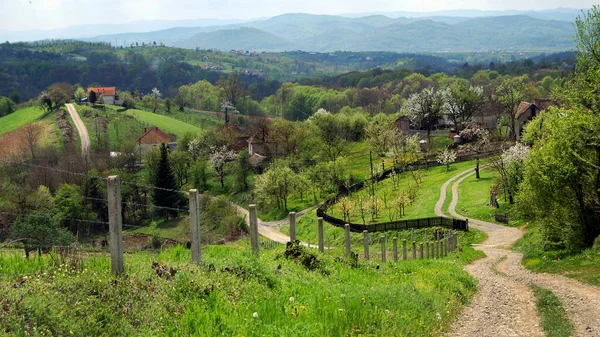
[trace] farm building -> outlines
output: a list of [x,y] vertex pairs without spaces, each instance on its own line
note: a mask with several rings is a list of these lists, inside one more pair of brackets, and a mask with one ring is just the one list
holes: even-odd
[[136,142],[140,150],[141,154],[143,154],[154,148],[159,146],[164,143],[168,144],[169,150],[173,150],[177,144],[174,140],[174,137],[168,134],[156,127],[149,128],[151,129],[144,128],[144,133]]
[[[88,88],[87,92],[88,94],[88,101],[91,102],[102,101],[100,102],[104,104],[117,105],[122,105],[123,101],[120,98],[117,92],[115,87],[97,87],[95,88]],[[95,94],[95,99],[93,99],[94,97]]]

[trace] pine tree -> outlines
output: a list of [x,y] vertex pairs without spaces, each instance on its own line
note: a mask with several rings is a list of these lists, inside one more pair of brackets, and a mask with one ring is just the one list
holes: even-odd
[[[154,177],[154,185],[158,189],[154,189],[152,196],[154,205],[159,207],[178,208],[181,201],[179,193],[175,192],[177,189],[174,176],[169,161],[168,150],[166,144],[162,143],[160,150],[160,160]],[[170,209],[158,209],[157,213],[167,219],[171,216],[176,216],[177,212]]]

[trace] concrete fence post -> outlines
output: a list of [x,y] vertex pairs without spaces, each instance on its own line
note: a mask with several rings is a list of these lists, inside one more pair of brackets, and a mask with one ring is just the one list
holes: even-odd
[[289,212],[289,223],[290,229],[289,227],[290,233],[290,241],[293,242],[296,240],[296,213],[294,212]]
[[415,241],[412,241],[412,258],[415,259],[417,258],[416,243]]
[[308,238],[307,243],[307,247],[310,248],[311,248],[310,238],[309,240]]
[[111,264],[111,269],[114,274],[119,275],[124,273],[123,247],[122,230],[122,209],[120,180],[118,176],[110,176],[108,179],[108,202],[109,224],[110,242]]
[[322,254],[324,251],[324,236],[323,219],[324,218],[320,217],[318,219],[318,240],[319,250]]
[[420,259],[423,259],[424,257],[424,253],[423,251],[424,247],[423,243],[420,243],[419,256]]
[[364,239],[363,237],[364,245],[364,256],[365,260],[369,260],[370,256],[369,255],[369,239],[368,232],[369,231],[365,230],[363,232]]
[[397,262],[398,260],[398,241],[397,237],[394,237],[393,240],[393,256],[394,262]]
[[192,262],[198,265],[201,263],[201,244],[200,215],[199,192],[195,189],[190,189],[189,192],[190,230],[191,240],[191,244]]
[[257,258],[260,255],[259,250],[258,223],[257,212],[255,203],[254,204],[249,205],[250,230],[251,244],[253,253]]
[[407,259],[407,248],[406,239],[403,239],[402,242],[403,256],[403,260],[406,261]]
[[381,236],[381,249],[382,259],[382,263],[385,263],[386,261],[386,238],[385,236]]
[[350,226],[349,224],[345,224],[345,248],[346,256],[350,256],[351,251],[350,232]]

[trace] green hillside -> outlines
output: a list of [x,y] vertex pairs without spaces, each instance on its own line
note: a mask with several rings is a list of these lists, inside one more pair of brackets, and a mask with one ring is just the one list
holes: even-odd
[[245,27],[237,29],[231,29],[221,30],[214,32],[200,33],[188,39],[176,43],[177,47],[190,48],[210,49],[229,50],[233,49],[254,50],[265,50],[280,51],[294,49],[298,49],[294,44],[280,37],[257,29]]
[[18,110],[13,113],[6,116],[0,118],[0,135],[17,129],[23,126],[37,121],[44,115],[44,111],[40,107],[34,106],[36,107],[30,107]]
[[134,109],[130,109],[125,112],[125,114],[135,117],[135,119],[149,124],[150,125],[158,127],[165,132],[177,135],[178,137],[183,136],[186,132],[190,132],[201,133],[202,129],[198,127],[194,126],[168,116],[156,114],[151,112],[140,110]]

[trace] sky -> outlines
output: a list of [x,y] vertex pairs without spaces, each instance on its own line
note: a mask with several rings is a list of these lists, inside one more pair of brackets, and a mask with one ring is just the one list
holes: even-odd
[[499,10],[538,10],[562,7],[575,8],[591,8],[597,1],[580,0],[426,0],[304,0],[99,0],[0,0],[0,30],[11,30],[15,31],[49,29],[85,24],[105,24],[124,23],[141,20],[176,20],[210,18],[233,19],[245,19],[264,18],[286,13],[332,14],[399,11],[430,11],[460,9]]

